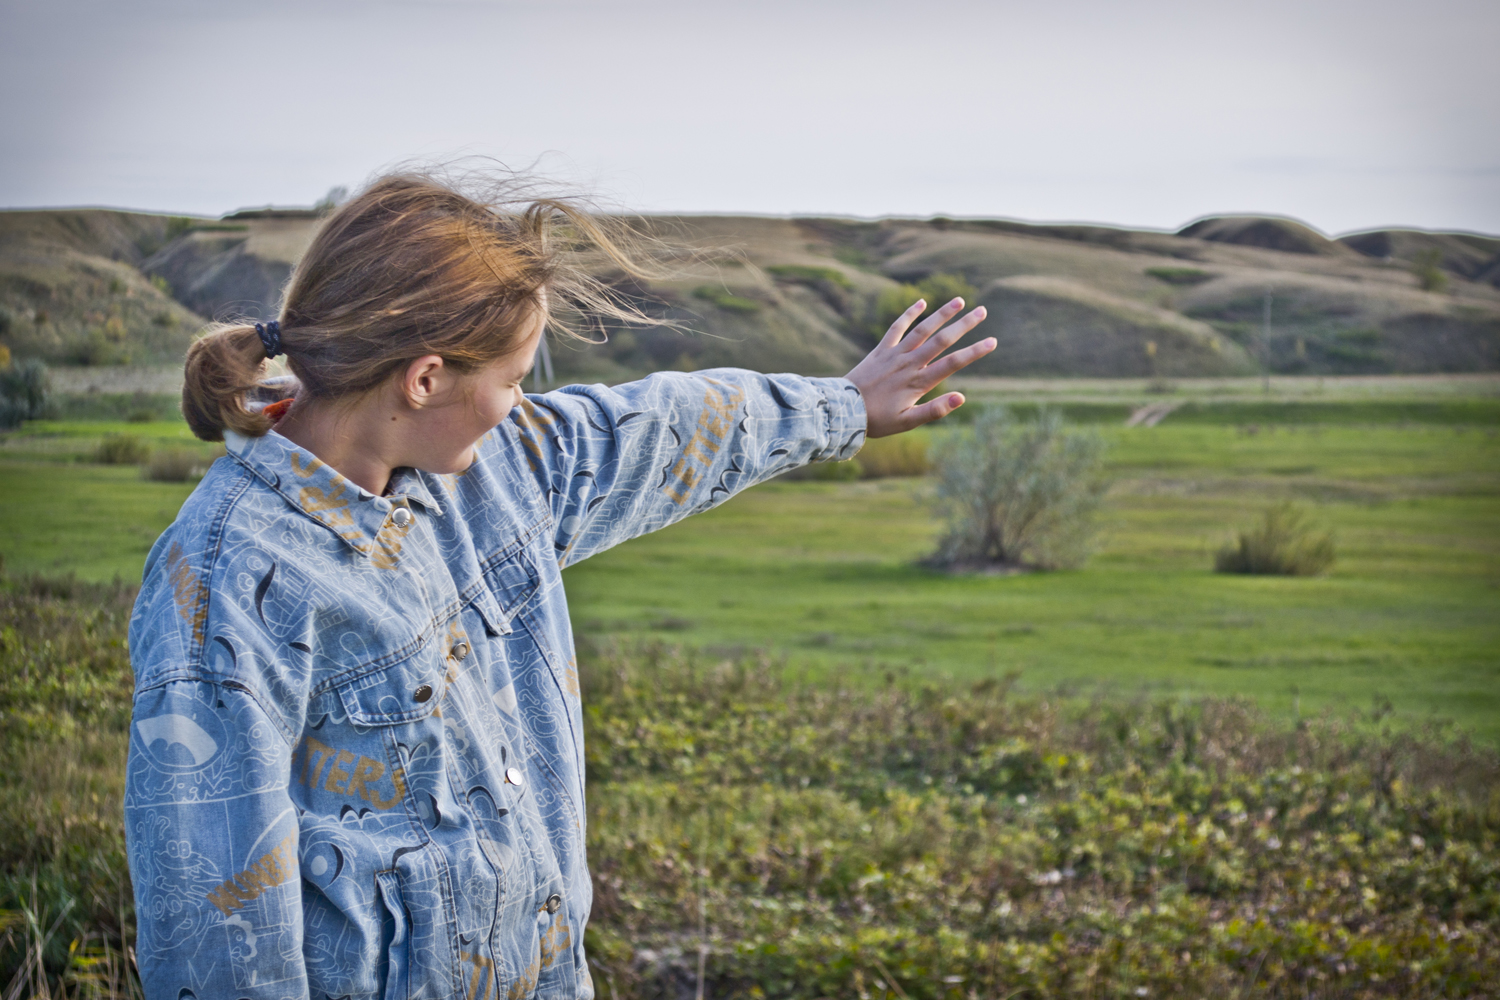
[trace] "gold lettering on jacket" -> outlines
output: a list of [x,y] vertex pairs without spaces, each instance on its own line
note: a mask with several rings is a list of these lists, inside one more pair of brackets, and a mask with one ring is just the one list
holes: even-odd
[[254,865],[223,883],[207,895],[207,899],[227,917],[265,892],[298,876],[300,870],[297,855],[298,834],[294,832],[281,841],[272,851],[262,856]]
[[190,564],[180,545],[174,540],[168,551],[166,558],[166,575],[171,583],[174,601],[179,615],[192,629],[194,641],[200,644],[203,640],[203,630],[207,612],[208,589]]
[[493,961],[477,953],[460,952],[460,957],[462,961],[470,962],[474,967],[467,994],[468,1000],[488,1000],[493,982]]
[[[366,800],[378,809],[387,810],[399,804],[406,792],[404,777],[400,768],[393,769],[390,775],[395,793],[387,799],[373,786],[386,775],[386,765],[381,761],[363,756],[358,756],[345,749],[336,749],[311,736],[303,738],[304,760],[300,782],[309,789],[321,787],[328,792]],[[324,765],[329,764],[325,777]]]
[[664,488],[668,495],[676,504],[681,505],[710,468],[717,453],[728,438],[735,412],[743,400],[743,389],[708,379],[709,385],[703,401],[703,408],[693,434],[687,441],[678,460],[669,472],[669,479]]

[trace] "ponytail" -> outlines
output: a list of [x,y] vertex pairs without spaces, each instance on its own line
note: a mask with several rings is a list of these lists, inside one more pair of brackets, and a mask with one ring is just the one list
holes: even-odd
[[396,174],[382,178],[331,213],[295,267],[280,309],[281,336],[292,335],[290,345],[278,340],[276,324],[265,323],[264,336],[251,324],[217,324],[190,347],[186,358],[182,408],[191,430],[202,440],[219,441],[227,429],[252,438],[266,434],[272,421],[245,406],[265,380],[265,361],[284,352],[300,399],[335,399],[370,392],[425,354],[437,354],[459,375],[482,369],[518,350],[540,309],[554,333],[585,340],[557,312],[586,317],[597,330],[608,320],[624,326],[672,326],[672,320],[649,314],[603,276],[672,277],[682,256],[702,256],[633,229],[626,220],[592,214],[565,200],[535,197],[536,187],[522,175],[506,175],[471,198],[449,183],[418,174]]
[[185,360],[182,411],[194,435],[205,441],[222,441],[225,429],[250,437],[262,436],[271,426],[270,419],[245,407],[245,399],[262,383],[266,349],[254,326],[245,324],[221,324],[211,328],[189,347]]

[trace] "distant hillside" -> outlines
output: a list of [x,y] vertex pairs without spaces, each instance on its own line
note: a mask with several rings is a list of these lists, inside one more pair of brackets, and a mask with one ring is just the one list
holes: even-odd
[[194,220],[104,210],[0,212],[0,339],[16,357],[39,357],[53,364],[105,365],[178,361],[204,320],[175,299],[162,281],[152,282],[141,269],[149,255],[179,236]]
[[[657,329],[614,331],[607,345],[559,347],[554,353],[560,378],[615,380],[659,369],[731,365],[819,374],[842,373],[867,349],[891,305],[924,281],[930,289],[970,286],[991,317],[973,336],[995,335],[1001,348],[976,366],[982,375],[1190,377],[1273,371],[1336,374],[1500,370],[1500,238],[1383,229],[1333,239],[1288,218],[1226,216],[1198,220],[1174,234],[1084,225],[1036,225],[1004,220],[898,220],[786,219],[727,216],[645,220],[691,242],[736,249],[739,261],[669,282],[620,285],[621,292],[694,333]],[[0,339],[18,356],[39,356],[61,365],[174,361],[206,318],[274,316],[281,289],[319,224],[315,212],[299,210],[251,210],[215,220],[84,210],[0,212]],[[1269,302],[1270,339],[1263,337]]]

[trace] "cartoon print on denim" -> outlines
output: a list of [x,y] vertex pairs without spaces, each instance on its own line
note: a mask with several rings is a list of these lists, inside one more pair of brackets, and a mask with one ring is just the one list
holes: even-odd
[[452,477],[397,470],[386,496],[373,496],[273,431],[256,440],[235,436],[150,555],[129,638],[137,687],[126,788],[127,840],[140,920],[138,960],[148,997],[593,997],[582,944],[592,898],[584,851],[582,707],[560,568],[706,507],[805,461],[850,458],[863,442],[865,417],[859,394],[848,381],[723,371],[663,374],[621,387],[575,386],[530,398],[478,444],[475,465]]

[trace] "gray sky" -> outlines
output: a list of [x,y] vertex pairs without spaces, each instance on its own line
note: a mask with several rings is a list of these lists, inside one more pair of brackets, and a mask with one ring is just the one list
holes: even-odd
[[252,204],[309,204],[334,184],[354,185],[398,160],[484,154],[592,186],[617,204],[648,211],[1006,216],[1174,228],[1204,213],[1259,212],[1296,216],[1332,233],[1394,224],[1500,232],[1500,4],[1494,0],[1174,2],[791,2],[715,3],[294,0],[0,0],[0,206],[101,205],[216,214]]

